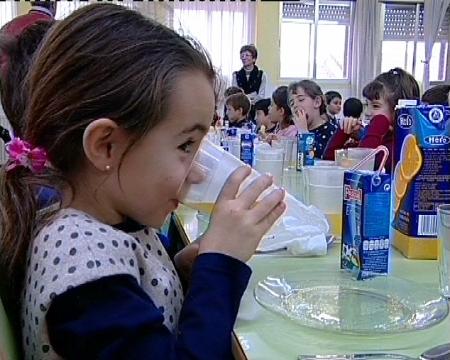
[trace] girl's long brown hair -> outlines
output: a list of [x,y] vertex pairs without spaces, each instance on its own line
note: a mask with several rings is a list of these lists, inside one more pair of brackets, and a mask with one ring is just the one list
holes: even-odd
[[318,84],[311,80],[306,79],[299,81],[290,83],[288,89],[289,94],[297,94],[297,89],[302,88],[307,95],[312,99],[319,97],[321,100],[321,104],[319,108],[320,116],[326,112],[326,99],[324,95],[322,90]]
[[286,86],[279,86],[272,94],[272,99],[275,104],[278,108],[283,108],[284,110],[284,114],[283,121],[284,125],[293,125],[292,114],[292,112],[288,102],[289,95],[288,94],[288,87]]
[[42,147],[47,151],[52,167],[42,175],[37,175],[22,167],[8,172],[3,171],[0,176],[0,264],[7,274],[10,295],[19,303],[18,294],[22,286],[28,248],[40,223],[49,217],[37,219],[37,191],[42,186],[48,186],[57,191],[70,184],[69,178],[82,167],[85,160],[82,145],[83,132],[89,123],[98,118],[106,117],[115,121],[129,132],[136,142],[166,116],[179,76],[192,70],[202,72],[215,86],[216,74],[207,55],[194,43],[182,37],[168,28],[124,7],[111,4],[93,4],[80,9],[56,25],[42,45],[30,70],[28,81],[28,102],[26,110],[24,138],[34,146]]
[[363,96],[369,100],[374,100],[385,99],[388,103],[394,112],[395,107],[400,99],[413,99],[417,100],[420,99],[420,89],[418,83],[412,75],[400,68],[394,68],[386,72],[380,74],[363,88]]

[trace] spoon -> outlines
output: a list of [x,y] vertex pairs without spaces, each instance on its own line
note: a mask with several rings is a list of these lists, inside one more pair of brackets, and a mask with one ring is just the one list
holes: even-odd
[[366,353],[339,355],[299,355],[297,360],[353,360],[351,359],[360,360],[380,360],[384,359],[399,360],[450,360],[450,343],[446,343],[429,349],[424,352],[417,358],[411,357],[409,356],[391,353]]

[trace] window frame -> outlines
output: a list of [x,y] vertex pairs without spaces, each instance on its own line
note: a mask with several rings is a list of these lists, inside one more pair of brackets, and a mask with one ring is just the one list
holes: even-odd
[[[406,49],[404,55],[405,60],[402,67],[413,75],[418,81],[422,81],[422,79],[417,78],[416,73],[417,67],[421,65],[421,61],[418,57],[418,43],[423,42],[423,38],[420,37],[420,19],[421,11],[423,11],[424,2],[420,0],[412,1],[408,2],[391,0],[389,1],[382,1],[382,8],[383,30],[385,25],[385,20],[386,6],[390,4],[407,5],[411,5],[415,6],[414,35],[412,38],[403,40],[397,40],[385,39],[384,29],[383,31],[382,46],[384,41],[398,41],[406,44]],[[449,55],[450,47],[449,36],[445,39],[436,39],[435,44],[439,43],[440,46],[438,76],[442,79],[430,81],[430,85],[435,85],[442,84],[446,82],[448,63],[450,60],[450,53]],[[413,42],[412,61],[411,69],[409,70],[407,65],[408,61],[408,42]],[[383,60],[381,51],[380,56],[381,65]],[[447,48],[447,54],[444,52]]]
[[[344,64],[345,72],[345,78],[317,78],[317,49],[318,45],[317,41],[318,33],[318,26],[323,25],[319,23],[321,0],[312,0],[314,3],[314,20],[310,27],[315,34],[308,40],[314,44],[310,44],[310,51],[313,62],[309,60],[308,69],[308,73],[311,66],[312,68],[312,77],[284,77],[281,73],[281,52],[279,59],[279,67],[278,71],[279,79],[283,81],[295,81],[301,79],[310,79],[321,83],[341,85],[348,85],[351,83],[350,74],[350,67],[352,63],[351,56],[351,46],[353,35],[351,29],[351,25],[354,14],[354,0],[341,0],[348,2],[350,7],[350,20],[349,24],[344,26],[346,27]],[[281,27],[284,22],[288,22],[291,20],[283,17],[283,2],[280,2],[280,18],[279,47],[281,50]],[[292,3],[296,3],[296,1],[292,1]]]

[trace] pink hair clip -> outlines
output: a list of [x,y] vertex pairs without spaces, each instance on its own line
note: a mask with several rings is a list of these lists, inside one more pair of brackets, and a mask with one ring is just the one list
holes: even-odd
[[10,142],[6,144],[6,151],[9,156],[9,163],[6,168],[6,171],[9,171],[18,167],[25,167],[29,169],[34,173],[39,173],[43,172],[48,165],[47,154],[45,150],[39,147],[32,147],[31,144],[15,136]]

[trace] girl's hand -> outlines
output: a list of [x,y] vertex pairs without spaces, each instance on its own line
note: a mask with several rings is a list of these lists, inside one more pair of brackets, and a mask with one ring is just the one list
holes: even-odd
[[199,246],[199,242],[193,242],[185,247],[176,254],[174,258],[174,263],[179,275],[183,281],[188,282],[190,281],[190,277],[193,264],[198,254]]
[[203,236],[200,242],[199,254],[212,252],[225,254],[245,262],[253,255],[260,240],[284,211],[286,206],[283,200],[285,193],[282,189],[275,189],[263,198],[257,201],[257,197],[273,183],[272,177],[267,175],[261,175],[253,181],[237,196],[240,185],[250,175],[251,169],[247,167],[240,167],[232,173],[227,180],[215,205],[208,229]]
[[360,119],[352,117],[345,117],[342,122],[341,127],[345,134],[351,135],[356,134],[358,133],[362,126],[362,123]]
[[299,133],[306,133],[308,132],[307,119],[307,115],[305,111],[294,106],[293,119],[293,121]]
[[272,134],[267,134],[267,135],[264,140],[270,144],[271,144],[273,140],[274,141],[279,140],[279,137],[275,134],[270,133]]

